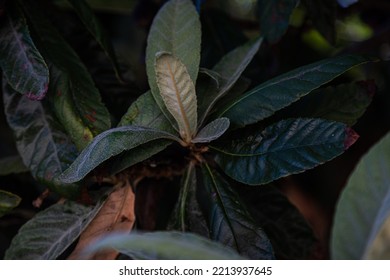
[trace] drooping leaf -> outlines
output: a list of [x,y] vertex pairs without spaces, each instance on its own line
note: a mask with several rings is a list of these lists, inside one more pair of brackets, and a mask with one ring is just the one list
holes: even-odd
[[181,136],[187,143],[191,141],[197,130],[197,102],[195,88],[194,84],[191,79],[184,64],[178,59],[171,55],[163,52],[156,57],[156,63],[155,67],[157,83],[162,98],[166,107],[176,121],[179,127],[179,132]]
[[43,182],[56,191],[65,195],[71,195],[76,190],[76,186],[72,185],[63,186],[54,182],[53,178],[63,172],[77,156],[77,152],[76,148],[71,142],[67,135],[60,130],[60,126],[53,118],[48,104],[42,101],[33,101],[22,95],[18,95],[8,84],[3,84],[3,96],[5,111],[8,123],[14,133],[16,141],[16,146],[25,166],[29,168],[33,177],[39,181]]
[[70,183],[79,181],[84,178],[87,174],[108,159],[125,151],[128,151],[148,142],[159,139],[175,141],[181,141],[177,137],[169,133],[139,126],[124,126],[111,129],[104,132],[95,137],[94,139],[81,153],[66,171],[61,174],[58,178],[59,181],[65,183]]
[[215,160],[221,167],[225,173],[237,181],[250,185],[258,185],[268,183],[285,176],[302,172],[332,159],[342,153],[357,140],[357,134],[351,129],[344,124],[320,119],[287,119],[274,124],[243,139],[238,138],[222,143],[217,147],[212,147],[217,153]]
[[[358,119],[362,116],[371,102],[372,98],[376,91],[375,83],[371,80],[366,81],[361,81],[348,84],[344,84],[334,87],[323,88],[313,91],[313,93],[304,97],[298,102],[286,110],[288,110],[287,117],[300,117],[319,118],[341,122],[342,122],[350,126],[354,125]],[[286,117],[286,113],[282,116]]]
[[[91,244],[97,240],[108,234],[119,233],[129,233],[133,227],[135,220],[134,206],[135,200],[135,196],[131,186],[127,181],[123,186],[118,186],[108,197],[99,211],[82,233],[75,249],[67,259],[78,259],[83,251]],[[115,259],[119,253],[115,251],[111,250],[103,253],[91,255],[88,259]]]
[[261,33],[267,38],[270,43],[274,43],[278,41],[284,34],[287,30],[289,25],[289,19],[291,14],[293,10],[297,5],[299,1],[297,0],[257,0],[258,7]]
[[158,88],[155,70],[155,58],[157,53],[162,52],[166,52],[170,53],[178,59],[184,64],[193,83],[196,83],[199,68],[201,36],[201,32],[199,16],[191,0],[171,0],[166,3],[159,11],[155,17],[152,24],[147,41],[146,56],[146,67],[149,84],[151,91],[156,102],[164,114],[176,128],[176,123],[165,107]]
[[21,198],[18,196],[12,193],[2,190],[0,190],[0,218],[9,212],[13,209],[17,207],[21,201]]
[[64,204],[56,204],[40,212],[21,227],[18,233],[13,239],[9,248],[5,254],[5,259],[10,259],[19,260],[24,259],[28,260],[37,259],[55,259],[61,255],[76,239],[97,213],[101,205],[101,203],[94,207],[89,207],[73,202],[69,201]]
[[337,204],[336,212],[332,231],[331,246],[332,259],[365,259],[382,227],[389,216],[390,208],[390,134],[387,134],[384,138],[371,149],[359,162],[349,179],[346,187],[343,191]]
[[7,81],[16,92],[23,94],[33,100],[40,100],[44,98],[48,89],[49,79],[49,71],[45,62],[35,45],[30,35],[26,20],[22,12],[15,6],[7,5],[7,14],[0,27],[0,36],[1,40],[0,49],[0,66]]
[[271,115],[301,98],[315,89],[335,78],[351,68],[358,65],[372,60],[366,57],[357,55],[346,55],[338,57],[327,59],[295,69],[287,73],[272,79],[256,87],[237,99],[228,106],[221,110],[218,115],[228,117],[232,123],[240,127],[260,121]]
[[3,158],[0,159],[0,176],[5,176],[5,175],[21,173],[25,172],[29,172],[29,170],[24,164],[22,158],[18,155],[14,155],[16,156],[11,156]]
[[221,84],[216,91],[208,91],[204,94],[199,94],[199,123],[202,123],[213,108],[217,101],[223,97],[234,85],[253,58],[256,53],[257,53],[262,42],[262,38],[252,41],[251,41],[237,48],[230,52],[226,55],[214,66],[213,71],[217,72],[221,77]]
[[[95,85],[88,71],[76,53],[54,27],[41,10],[35,8],[33,3],[27,0],[23,2],[23,7],[28,15],[37,36],[35,38],[45,58],[51,66],[51,78],[53,81],[50,85],[51,96],[54,100],[56,108],[55,112],[60,121],[74,141],[77,142],[83,141],[78,137],[81,133],[75,134],[75,131],[82,131],[86,132],[86,143],[91,140],[89,133],[96,135],[110,128],[111,127],[109,112],[102,102],[100,94]],[[79,148],[86,144],[84,143],[78,143]],[[81,121],[72,121],[68,123],[68,119],[77,120]]]
[[217,139],[224,134],[229,127],[230,124],[229,119],[225,118],[220,118],[211,122],[201,129],[194,139],[190,142],[195,143],[207,143]]
[[205,193],[199,201],[205,216],[208,222],[210,233],[210,238],[234,249],[239,253],[251,259],[274,259],[273,250],[271,244],[262,228],[256,224],[237,194],[227,181],[222,178],[217,172],[212,170],[206,163],[202,168],[202,173],[203,189]]
[[131,105],[126,113],[122,118],[118,126],[122,126],[133,125],[142,126],[156,129],[164,131],[174,134],[177,133],[168,120],[164,115],[156,103],[150,91],[143,94]]
[[85,0],[67,0],[72,6],[83,23],[88,30],[99,44],[109,58],[111,62],[116,73],[118,79],[121,80],[120,68],[117,62],[114,50],[108,36],[98,20],[94,14],[93,10],[91,8]]
[[160,232],[155,232],[141,234],[139,233],[133,233],[129,235],[116,235],[107,237],[90,246],[88,253],[103,249],[112,248],[117,250],[124,254],[129,256],[134,259],[175,260],[203,260],[242,259],[242,257],[230,249],[208,239],[190,233],[170,232]]

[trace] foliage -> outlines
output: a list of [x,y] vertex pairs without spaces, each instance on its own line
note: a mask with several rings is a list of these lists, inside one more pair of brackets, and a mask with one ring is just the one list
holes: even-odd
[[[239,259],[304,258],[308,256],[292,253],[294,249],[285,250],[280,234],[286,232],[283,227],[294,229],[292,236],[310,232],[297,210],[285,199],[279,199],[280,194],[274,194],[278,211],[288,211],[290,219],[280,226],[269,223],[275,213],[252,203],[243,197],[241,190],[249,186],[253,188],[271,188],[268,184],[284,177],[306,171],[342,155],[357,140],[358,135],[351,127],[365,111],[372,99],[374,83],[370,81],[352,82],[344,75],[346,82],[336,86],[328,84],[349,70],[376,59],[366,55],[348,54],[331,57],[299,67],[252,86],[244,75],[257,55],[265,48],[281,39],[288,28],[289,19],[298,1],[258,1],[260,33],[228,50],[211,68],[200,67],[202,59],[208,55],[202,45],[207,46],[202,18],[190,0],[170,0],[161,7],[154,18],[147,38],[145,66],[149,90],[142,91],[118,121],[113,116],[116,108],[107,107],[103,94],[97,86],[98,81],[61,27],[51,22],[43,10],[30,0],[6,2],[5,24],[1,25],[0,36],[3,43],[0,52],[0,65],[3,76],[3,96],[6,119],[14,134],[19,157],[3,159],[1,165],[5,166],[14,160],[17,164],[3,174],[29,171],[35,180],[63,199],[41,211],[20,228],[5,255],[6,259],[48,259],[67,258],[114,259],[120,253],[134,259]],[[132,232],[140,215],[136,211],[139,191],[147,181],[155,185],[168,181],[173,191],[171,207],[164,208],[165,218],[159,221],[161,228],[168,232],[138,233]],[[88,36],[106,56],[116,79],[110,78],[112,83],[128,83],[107,34],[87,2],[68,0]],[[1,215],[19,204],[10,192],[0,192]],[[49,0],[40,4],[55,10],[60,9]],[[308,238],[306,247],[312,247],[312,238]],[[144,204],[144,211],[156,206]]]

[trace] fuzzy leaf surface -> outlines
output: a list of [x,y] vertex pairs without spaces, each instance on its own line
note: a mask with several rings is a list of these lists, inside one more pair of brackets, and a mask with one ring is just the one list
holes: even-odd
[[101,240],[94,244],[89,248],[89,252],[94,252],[101,249],[112,248],[117,250],[124,254],[136,259],[172,260],[174,259],[183,260],[207,260],[238,259],[242,259],[242,257],[230,249],[223,246],[210,240],[191,233],[169,232],[158,232],[154,232],[141,234],[137,233],[133,233],[129,235],[119,235],[109,236]]
[[0,190],[0,218],[9,212],[13,209],[17,207],[21,201],[21,198],[18,196],[12,193],[2,190]]
[[59,181],[65,183],[70,183],[79,181],[85,177],[88,173],[105,161],[114,156],[118,155],[124,151],[128,151],[148,142],[159,139],[175,141],[180,141],[177,137],[169,133],[139,126],[124,126],[111,129],[104,132],[95,137],[91,143],[85,148],[68,169],[61,174],[58,178]]
[[346,187],[341,195],[337,205],[331,240],[331,251],[333,259],[364,259],[370,251],[374,241],[380,232],[381,228],[389,217],[390,211],[390,134],[387,134],[380,142],[373,146],[367,154],[363,156],[350,177]]
[[344,152],[346,149],[356,141],[357,137],[356,133],[344,124],[320,119],[290,119],[281,121],[266,128],[265,130],[257,132],[244,139],[237,138],[224,143],[217,147],[211,147],[217,151],[216,161],[227,175],[239,182],[250,185],[258,185],[268,183],[285,176],[302,172],[330,160]]
[[15,6],[17,5],[7,7],[7,14],[4,18],[0,27],[0,36],[1,40],[0,49],[0,66],[6,79],[13,89],[17,92],[25,95],[32,100],[40,100],[44,98],[48,90],[49,78],[49,70],[43,58],[34,43],[30,35],[26,20],[22,12]]
[[240,127],[258,122],[272,115],[277,111],[291,104],[309,93],[313,90],[330,81],[351,68],[358,65],[372,60],[366,57],[357,55],[346,55],[327,59],[298,68],[280,76],[274,78],[256,87],[237,99],[219,113],[219,116],[228,117],[233,125]]
[[169,54],[164,53],[157,56],[155,68],[158,88],[165,105],[176,121],[179,127],[179,133],[184,140],[188,142],[193,138],[197,130],[197,101],[194,83],[192,81],[184,64],[180,60]]
[[71,185],[65,186],[54,182],[53,178],[61,174],[73,161],[77,156],[77,149],[64,132],[60,128],[59,124],[54,120],[48,104],[42,101],[33,101],[22,95],[18,95],[9,85],[3,85],[3,97],[5,110],[7,121],[15,136],[17,148],[25,166],[29,168],[33,177],[39,181],[47,184],[54,190],[63,194],[72,194],[76,186]]
[[208,165],[202,166],[202,175],[203,187],[206,193],[200,202],[204,215],[208,222],[210,233],[210,238],[234,249],[239,253],[251,259],[274,259],[272,246],[267,236],[261,227],[257,225],[242,202],[240,200],[238,195],[226,180],[225,180],[216,172],[210,169]]
[[53,205],[41,212],[40,212],[21,227],[18,233],[13,239],[10,246],[5,255],[5,259],[22,260],[44,259],[51,260],[55,259],[63,253],[65,249],[72,244],[97,213],[101,205],[99,204],[94,207],[89,207],[73,202],[69,201],[64,204],[57,204]]
[[201,30],[199,16],[191,0],[171,0],[166,3],[159,11],[155,17],[152,24],[147,41],[146,56],[146,69],[150,88],[153,96],[159,107],[172,124],[176,127],[176,123],[165,107],[158,88],[155,70],[155,58],[157,53],[162,52],[166,52],[170,53],[181,61],[185,65],[193,83],[196,83],[199,67],[200,58]]
[[230,124],[229,119],[225,118],[220,118],[211,122],[201,129],[194,139],[190,142],[195,143],[207,143],[217,139],[224,134],[229,127]]

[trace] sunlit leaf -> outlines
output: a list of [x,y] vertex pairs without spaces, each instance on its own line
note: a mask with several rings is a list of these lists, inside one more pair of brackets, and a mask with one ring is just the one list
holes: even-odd
[[157,55],[155,68],[158,88],[165,105],[176,121],[179,127],[179,132],[181,136],[186,142],[190,142],[197,130],[197,102],[195,88],[194,84],[190,77],[184,64],[178,59],[171,55],[166,53]]
[[22,12],[15,6],[7,5],[7,14],[2,21],[0,28],[0,36],[1,40],[0,49],[0,66],[7,81],[13,89],[17,92],[25,95],[32,100],[40,100],[44,98],[48,89],[49,79],[49,71],[45,62],[35,45],[30,35],[26,20]]
[[6,214],[16,207],[18,206],[21,201],[21,198],[18,196],[12,193],[2,190],[0,190],[0,217],[4,216]]
[[217,152],[216,161],[227,175],[240,182],[250,185],[258,185],[267,183],[288,175],[302,172],[332,159],[341,154],[351,145],[356,141],[357,137],[356,133],[344,124],[320,119],[287,119],[279,122],[268,127],[264,130],[255,132],[251,135],[243,139],[237,138],[222,143],[217,147],[211,146]]
[[377,238],[381,228],[389,217],[390,209],[390,134],[387,134],[384,138],[371,149],[359,162],[349,179],[346,187],[342,193],[337,205],[332,232],[331,247],[332,259],[364,259],[370,251],[374,241]]

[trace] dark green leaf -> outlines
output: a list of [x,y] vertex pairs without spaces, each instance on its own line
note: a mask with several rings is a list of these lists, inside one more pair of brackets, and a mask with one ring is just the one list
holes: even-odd
[[[376,89],[374,81],[368,80],[370,81],[361,81],[348,84],[344,84],[334,87],[323,88],[316,90],[310,95],[306,96],[296,103],[291,106],[288,110],[287,117],[301,117],[320,118],[335,121],[342,122],[350,126],[354,125],[358,119],[362,116],[371,102]],[[282,116],[286,117],[286,113]]]
[[57,192],[70,195],[75,191],[75,186],[62,186],[53,182],[53,178],[63,172],[77,156],[77,150],[65,133],[60,130],[59,126],[53,118],[48,105],[42,102],[29,100],[27,97],[17,94],[9,85],[5,84],[3,88],[4,103],[7,120],[9,125],[13,131],[15,136],[17,148],[25,166],[29,168],[34,178],[47,184]]
[[102,205],[101,203],[94,207],[87,207],[74,202],[69,201],[64,204],[56,204],[39,213],[20,228],[18,234],[14,237],[10,246],[5,255],[5,259],[21,260],[22,259],[28,260],[37,259],[55,259],[61,255],[77,238],[94,217]]
[[21,198],[18,196],[12,193],[6,191],[0,190],[0,218],[9,212],[13,209],[18,206],[21,201]]
[[205,192],[204,197],[199,201],[205,216],[208,221],[211,239],[233,248],[239,253],[252,259],[274,259],[273,250],[271,244],[263,230],[257,225],[236,193],[226,180],[225,180],[217,173],[211,170],[207,164],[202,167],[202,178],[203,184],[202,188]]
[[332,259],[361,259],[366,258],[371,249],[374,241],[388,217],[390,212],[390,134],[387,134],[384,138],[371,149],[360,161],[350,177],[346,187],[341,195],[337,205],[332,232],[331,247]]
[[24,164],[22,158],[18,155],[14,156],[11,156],[3,158],[0,159],[0,176],[2,176],[15,173],[16,174],[18,173],[29,172],[29,170]]
[[[60,182],[67,183],[71,183],[79,181],[85,177],[89,172],[93,170],[102,163],[112,157],[118,155],[123,152],[131,150],[141,145],[157,139],[176,141],[182,141],[175,136],[166,132],[144,127],[136,126],[123,126],[108,130],[96,136],[93,140],[82,152],[67,170],[58,178]],[[131,163],[135,164],[136,162]]]
[[302,172],[330,160],[344,152],[346,149],[356,141],[357,137],[356,133],[344,124],[320,119],[287,119],[279,122],[266,128],[265,130],[257,132],[250,136],[243,139],[236,138],[217,147],[211,147],[217,151],[216,162],[221,166],[225,173],[234,179],[245,184],[252,185],[258,185],[267,183],[288,175]]
[[150,91],[148,91],[142,95],[131,105],[126,113],[122,118],[118,126],[124,126],[131,125],[142,126],[156,129],[168,132],[174,134],[176,132],[168,120],[164,115],[156,103]]
[[291,14],[293,10],[297,5],[299,1],[297,0],[258,0],[258,5],[260,24],[261,32],[267,39],[270,43],[274,43],[278,41],[284,34],[287,30],[289,25],[289,19]]
[[158,89],[155,69],[155,58],[157,53],[162,52],[170,53],[177,58],[186,66],[188,73],[195,85],[199,68],[201,33],[199,17],[194,6],[190,0],[171,0],[162,7],[155,17],[150,30],[147,42],[146,57],[146,67],[149,84],[154,98],[164,114],[176,128],[175,121],[165,107]]
[[[100,94],[85,66],[75,52],[47,19],[45,15],[38,9],[36,9],[30,1],[23,1],[23,6],[27,13],[34,29],[41,50],[46,59],[51,65],[51,78],[53,81],[50,86],[51,95],[54,99],[56,109],[55,111],[59,119],[75,142],[78,142],[78,147],[82,147],[86,143],[79,143],[82,140],[77,136],[82,135],[81,131],[86,131],[86,141],[91,141],[90,133],[96,135],[110,128],[110,116],[108,111],[102,102]],[[68,119],[72,119],[72,121],[68,123]],[[81,119],[76,123],[75,119]]]
[[230,124],[229,119],[225,118],[220,118],[211,122],[201,129],[194,139],[190,142],[195,143],[207,143],[217,139],[224,134],[229,127]]
[[95,16],[93,11],[85,0],[66,0],[69,1],[83,23],[88,30],[93,36],[99,44],[109,58],[113,66],[116,73],[118,79],[121,80],[121,76],[119,66],[117,62],[114,50],[108,36],[98,20]]
[[200,119],[199,123],[202,123],[213,108],[217,101],[223,97],[234,85],[253,58],[256,53],[257,53],[262,42],[262,38],[253,41],[253,40],[233,50],[226,55],[214,66],[213,70],[220,75],[220,84],[217,90],[213,91],[209,91],[204,94],[199,95],[199,110],[200,114],[199,119]]
[[256,87],[237,99],[224,109],[217,115],[228,117],[233,124],[240,127],[260,121],[271,115],[301,98],[315,89],[335,78],[351,68],[358,65],[372,60],[366,57],[355,55],[347,55],[328,59],[304,66],[272,79]]
[[106,237],[90,246],[88,253],[95,252],[102,249],[112,248],[135,259],[176,260],[204,260],[241,259],[243,258],[231,250],[207,239],[190,233],[170,232],[153,232],[143,234],[135,233],[123,235],[114,235]]
[[48,89],[49,79],[49,71],[44,60],[35,45],[30,36],[27,24],[23,13],[15,7],[8,7],[7,14],[1,24],[0,33],[1,42],[0,47],[0,66],[7,81],[16,92],[24,94],[29,98],[33,100],[40,100],[44,98]]

